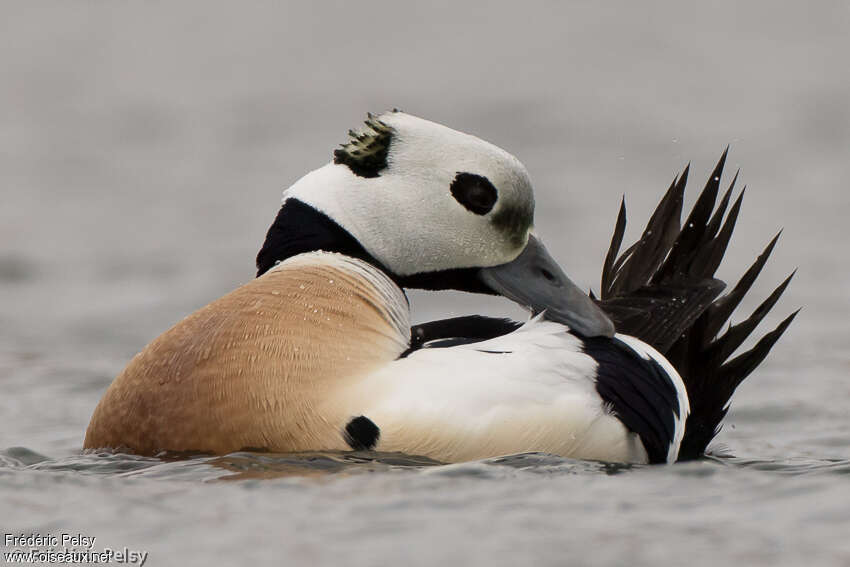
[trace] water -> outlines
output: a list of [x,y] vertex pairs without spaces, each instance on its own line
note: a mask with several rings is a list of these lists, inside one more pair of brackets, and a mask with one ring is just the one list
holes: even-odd
[[[850,198],[850,77],[844,60],[850,49],[850,9],[844,1],[785,7],[773,3],[692,7],[654,3],[616,6],[535,4],[504,8],[475,4],[235,7],[202,3],[5,3],[0,25],[0,497],[2,532],[97,536],[96,546],[149,551],[148,565],[273,564],[571,564],[657,564],[850,565],[850,476],[850,360],[847,329],[850,267],[846,260]],[[161,460],[119,455],[81,455],[79,449],[91,411],[110,380],[143,345],[180,318],[252,277],[253,259],[285,186],[324,161],[366,112],[395,107],[472,132],[511,150],[527,164],[536,185],[538,231],[577,283],[598,288],[598,276],[621,194],[627,194],[632,239],[674,174],[692,160],[691,199],[726,144],[732,143],[729,164],[749,187],[733,246],[719,275],[732,281],[782,226],[784,234],[742,317],[795,266],[800,270],[770,324],[800,305],[805,308],[767,362],[740,388],[717,444],[730,456],[670,467],[620,467],[531,454],[447,466],[404,455],[335,454],[202,456]],[[495,299],[418,292],[411,294],[414,320],[471,312],[520,315],[512,305]]]

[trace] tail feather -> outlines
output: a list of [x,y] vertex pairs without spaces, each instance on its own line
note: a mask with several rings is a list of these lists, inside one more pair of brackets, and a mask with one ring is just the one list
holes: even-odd
[[626,223],[625,196],[621,201],[620,207],[609,249],[604,262],[601,280],[601,294],[608,295],[612,294],[613,284],[613,277],[616,273],[615,263],[623,239]]
[[794,319],[801,309],[798,309],[785,318],[777,327],[760,339],[754,347],[724,364],[722,369],[726,379],[730,381],[734,381],[736,387],[744,379],[764,360],[770,350]]
[[[713,234],[717,234],[729,203],[740,172],[740,170],[737,170],[729,186],[723,196],[709,223],[708,232]],[[733,227],[735,222],[733,219],[732,223]]]
[[697,267],[694,261],[699,253],[705,248],[710,246],[716,234],[710,232],[711,219],[719,190],[720,182],[728,151],[727,147],[688,216],[684,226],[676,238],[672,248],[662,267],[651,279],[655,283],[674,280],[684,275],[695,277],[709,277],[714,274],[702,274],[698,272]]
[[778,240],[778,233],[729,292],[718,298],[726,285],[714,277],[727,248],[741,209],[745,187],[730,206],[738,172],[717,204],[722,175],[729,147],[723,153],[682,226],[680,222],[684,192],[689,166],[672,183],[652,215],[640,239],[620,254],[626,223],[625,201],[621,203],[610,246],[604,262],[599,303],[615,321],[619,332],[636,336],[664,354],[680,373],[688,391],[691,409],[679,455],[680,460],[699,458],[718,431],[735,389],[763,360],[793,320],[798,311],[791,314],[747,351],[730,359],[776,304],[793,277],[793,272],[744,320],[719,335],[763,268]]
[[764,250],[747,270],[735,286],[732,291],[720,298],[708,308],[708,315],[709,323],[705,333],[709,335],[716,335],[727,321],[757,278],[770,256],[781,234],[781,230],[768,244]]
[[618,259],[614,260],[618,252],[626,224],[625,202],[621,202],[621,214],[618,218],[619,233],[616,229],[608,255],[613,260],[603,271],[601,297],[623,295],[645,286],[656,269],[667,255],[680,229],[679,222],[681,214],[684,190],[688,175],[688,166],[684,171],[671,185],[648,222],[640,240],[626,250]]
[[721,336],[711,343],[706,352],[708,356],[722,360],[726,360],[749,336],[779,299],[793,277],[793,271],[759,306],[746,320],[732,326]]
[[695,267],[705,274],[714,274],[719,266],[727,248],[741,207],[744,191],[739,195],[732,207],[726,220],[718,233],[717,229],[730,199],[735,182],[734,178],[732,183],[724,196],[718,209],[710,223],[709,233],[717,235],[716,239],[702,250],[695,261]]

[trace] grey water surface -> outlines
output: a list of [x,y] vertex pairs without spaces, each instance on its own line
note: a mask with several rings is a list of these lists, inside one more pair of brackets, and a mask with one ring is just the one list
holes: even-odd
[[[850,565],[850,308],[850,227],[850,3],[712,3],[414,3],[4,2],[0,18],[0,530],[5,534],[83,534],[97,539],[92,547],[148,551],[147,565],[421,565],[439,563],[466,565]],[[732,282],[782,227],[780,246],[735,320],[741,320],[795,267],[799,272],[764,330],[798,307],[804,309],[766,362],[740,387],[717,443],[723,456],[676,466],[628,467],[529,454],[447,466],[414,456],[363,453],[286,455],[240,454],[171,459],[80,453],[86,424],[102,392],[133,354],[180,318],[253,277],[253,258],[288,184],[329,160],[331,152],[366,115],[394,107],[468,131],[508,149],[526,164],[536,185],[536,230],[576,283],[595,289],[621,196],[627,196],[632,241],[673,176],[691,162],[689,204],[727,143],[731,145],[727,178],[740,166],[739,186],[748,185],[744,208],[720,277]],[[412,292],[413,320],[468,313],[523,315],[507,301],[452,293]]]

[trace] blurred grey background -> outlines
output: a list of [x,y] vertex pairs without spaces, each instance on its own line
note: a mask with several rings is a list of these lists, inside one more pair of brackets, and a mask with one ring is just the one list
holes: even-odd
[[[322,165],[366,114],[395,107],[476,135],[514,152],[527,166],[536,185],[538,231],[575,281],[595,289],[620,198],[626,194],[633,239],[672,177],[691,161],[690,203],[726,144],[731,144],[728,177],[741,166],[741,184],[750,186],[723,276],[734,280],[780,227],[786,231],[749,308],[796,266],[800,272],[771,322],[801,305],[805,308],[763,371],[782,367],[784,379],[754,378],[743,387],[736,406],[807,403],[846,415],[849,272],[846,249],[850,203],[850,5],[846,2],[593,3],[589,2],[463,3],[327,2],[323,3],[91,2],[3,2],[0,30],[0,368],[3,444],[62,454],[78,450],[89,415],[107,383],[143,345],[185,315],[254,276],[254,257],[278,208],[281,191],[306,172]],[[413,319],[477,311],[518,314],[508,302],[455,294],[413,293]]]

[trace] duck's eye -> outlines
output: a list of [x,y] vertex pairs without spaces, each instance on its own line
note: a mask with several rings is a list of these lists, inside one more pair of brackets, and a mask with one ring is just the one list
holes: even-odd
[[455,199],[467,209],[476,214],[483,215],[489,212],[493,207],[498,198],[498,194],[496,189],[490,181],[485,177],[471,173],[459,172],[456,176],[451,185],[451,192]]

